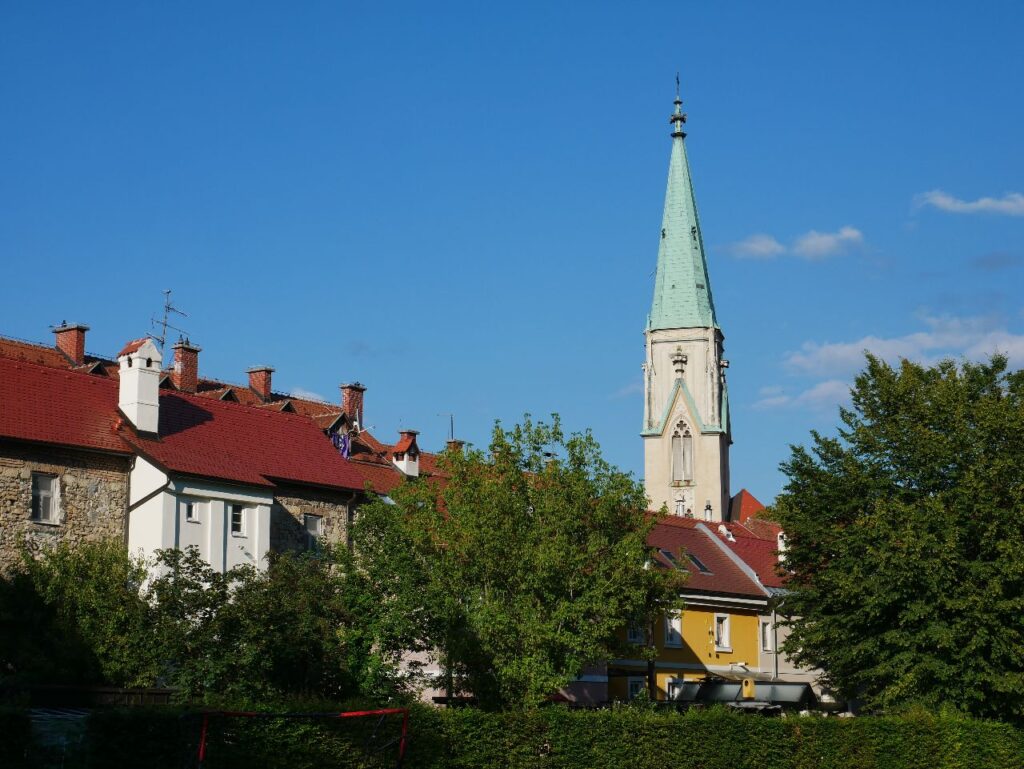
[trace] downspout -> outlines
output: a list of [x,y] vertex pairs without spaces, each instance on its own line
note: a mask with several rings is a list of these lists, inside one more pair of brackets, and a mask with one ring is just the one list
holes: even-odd
[[135,467],[137,456],[133,453],[130,458],[129,469],[127,474],[126,491],[126,495],[124,505],[124,513],[123,536],[124,544],[126,551],[129,546],[130,517],[132,509],[130,504],[131,494],[131,477]]
[[775,604],[773,604],[771,617],[772,625],[772,657],[773,661],[772,680],[777,680],[779,673],[779,663],[778,658],[779,654],[777,632],[777,616]]

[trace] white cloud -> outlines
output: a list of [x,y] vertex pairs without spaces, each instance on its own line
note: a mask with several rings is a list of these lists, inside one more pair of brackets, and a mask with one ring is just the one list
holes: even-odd
[[320,394],[300,387],[295,387],[290,391],[290,395],[297,398],[319,401],[323,402],[327,402],[327,398]]
[[812,230],[797,238],[792,249],[794,253],[808,259],[820,259],[840,253],[849,247],[863,243],[863,234],[857,229],[850,226],[844,226],[837,231],[831,233]]
[[829,409],[848,400],[850,395],[850,384],[846,381],[835,379],[830,379],[816,384],[803,392],[793,400],[796,404],[818,409]]
[[906,358],[928,364],[942,357],[963,357],[976,360],[983,359],[995,352],[1002,352],[1018,364],[1024,363],[1024,335],[1013,333],[1002,327],[997,319],[989,317],[959,317],[943,316],[922,318],[928,330],[890,338],[867,336],[853,342],[820,344],[815,342],[805,343],[799,351],[789,353],[785,359],[786,365],[795,372],[821,376],[836,376],[849,375],[863,368],[865,350],[891,362]]
[[997,351],[1009,357],[1011,366],[1024,366],[1024,335],[1010,332],[999,319],[991,317],[962,317],[942,316],[921,318],[927,330],[894,337],[866,336],[852,342],[828,343],[809,342],[785,357],[785,365],[792,373],[805,377],[822,379],[795,395],[789,395],[779,386],[762,387],[752,408],[763,410],[803,407],[818,410],[829,410],[847,401],[853,376],[864,368],[864,352],[869,352],[891,363],[907,358],[929,366],[942,358],[984,360]]
[[771,259],[786,252],[786,248],[771,235],[761,233],[752,235],[727,247],[729,252],[735,256],[742,258],[765,259]]
[[969,214],[976,213],[990,213],[1014,216],[1024,216],[1024,194],[1014,192],[1006,193],[1002,198],[983,197],[973,201],[967,201],[956,198],[941,190],[935,189],[915,196],[915,207],[919,208],[929,206],[951,213]]
[[829,410],[849,399],[850,386],[848,382],[836,379],[831,379],[816,384],[794,396],[786,395],[780,387],[767,387],[760,390],[761,397],[753,404],[753,408],[760,410],[768,410],[781,408],[802,407],[818,410]]
[[635,381],[635,382],[625,385],[610,396],[612,398],[622,398],[643,392],[643,385],[642,381]]

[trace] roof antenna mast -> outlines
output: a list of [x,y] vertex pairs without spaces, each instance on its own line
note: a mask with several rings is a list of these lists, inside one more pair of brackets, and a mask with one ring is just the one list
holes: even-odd
[[449,416],[449,440],[453,441],[455,440],[454,425],[454,413],[439,413],[438,416]]
[[184,317],[188,317],[186,313],[174,307],[171,301],[171,290],[167,289],[162,292],[164,295],[164,302],[162,319],[159,320],[155,317],[151,317],[151,327],[160,329],[160,335],[155,337],[159,344],[161,353],[163,353],[167,336],[167,330],[176,331],[187,337],[188,333],[184,330],[172,325],[168,322],[169,316],[173,313]]

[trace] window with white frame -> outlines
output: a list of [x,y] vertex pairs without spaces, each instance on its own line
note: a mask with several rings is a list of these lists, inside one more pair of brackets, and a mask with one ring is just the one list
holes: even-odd
[[716,614],[714,620],[714,638],[716,650],[723,651],[731,651],[730,636],[730,615],[726,614]]
[[57,476],[43,473],[33,473],[31,478],[32,482],[32,497],[31,518],[35,521],[43,523],[57,524],[60,520],[59,489],[59,484]]
[[671,648],[682,648],[682,627],[681,625],[682,619],[680,611],[672,611],[665,614],[665,646]]
[[304,514],[304,526],[306,534],[307,544],[307,549],[316,549],[319,538],[323,535],[323,525],[322,516],[309,514]]
[[762,619],[760,624],[761,634],[761,647],[764,652],[772,652],[774,648],[772,633],[772,624],[770,620]]
[[640,645],[647,644],[646,633],[643,627],[638,624],[631,624],[627,630],[627,641],[629,644]]
[[646,693],[647,683],[646,678],[641,676],[632,676],[627,678],[627,699],[632,700]]
[[180,503],[184,519],[186,522],[197,523],[201,523],[200,510],[200,503],[194,500],[182,500]]
[[246,511],[243,505],[239,504],[230,504],[230,531],[233,536],[245,536],[246,530]]

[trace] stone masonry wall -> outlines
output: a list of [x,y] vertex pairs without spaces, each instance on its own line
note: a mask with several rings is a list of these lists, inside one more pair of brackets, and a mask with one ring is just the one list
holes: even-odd
[[333,543],[346,543],[347,537],[349,501],[352,496],[351,492],[321,490],[297,487],[284,487],[277,492],[271,511],[270,547],[277,552],[304,550],[307,546],[304,518],[306,514],[321,516],[323,539]]
[[[124,537],[124,518],[128,495],[129,458],[49,447],[39,447],[0,440],[0,573],[8,572],[20,562],[20,550],[23,541],[31,547],[51,547],[61,542],[77,545],[83,542]],[[48,523],[32,521],[32,472],[46,473],[57,476],[59,491],[59,523]]]

